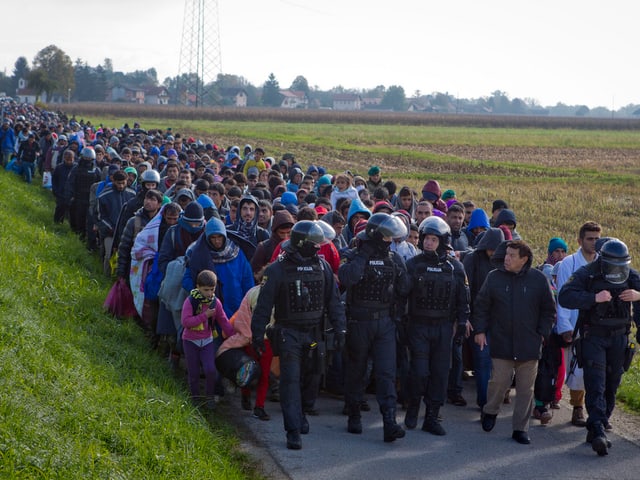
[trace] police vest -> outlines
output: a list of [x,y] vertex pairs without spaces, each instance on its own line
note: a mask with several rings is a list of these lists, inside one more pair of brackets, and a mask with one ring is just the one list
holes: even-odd
[[412,278],[413,286],[409,299],[409,317],[415,321],[429,321],[450,319],[455,292],[454,266],[451,262],[445,261],[435,264],[428,262],[417,262]]
[[306,264],[297,264],[287,260],[283,261],[285,280],[276,300],[276,308],[278,323],[283,326],[288,326],[292,328],[310,328],[318,325],[324,310],[325,275],[323,264],[318,261]]
[[612,299],[608,302],[599,303],[592,307],[584,319],[585,326],[586,325],[616,329],[628,326],[631,318],[631,302],[625,302],[619,299],[619,295],[625,290],[630,288],[628,280],[621,284],[617,285],[612,284],[604,279],[601,274],[596,274],[594,277],[590,278],[589,291],[596,293],[602,290],[607,290],[611,293]]
[[394,297],[394,291],[396,272],[396,267],[391,252],[384,258],[369,258],[365,266],[363,278],[355,285],[349,289],[348,303],[350,307],[357,308],[363,308],[379,310],[388,309],[392,304]]

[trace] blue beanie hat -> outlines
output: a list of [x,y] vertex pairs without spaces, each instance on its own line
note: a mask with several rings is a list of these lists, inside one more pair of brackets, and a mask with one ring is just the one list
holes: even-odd
[[205,234],[207,238],[212,235],[223,235],[226,239],[226,228],[223,222],[219,219],[215,217],[211,217],[206,224],[205,230]]
[[282,205],[286,206],[290,204],[297,205],[298,201],[297,197],[294,192],[289,191],[283,193],[280,200]]
[[328,174],[325,174],[319,178],[317,182],[317,184],[318,186],[331,184],[332,177]]
[[554,251],[559,248],[563,249],[566,253],[568,250],[568,246],[566,242],[562,239],[558,237],[554,237],[550,239],[548,247],[548,253],[550,254]]

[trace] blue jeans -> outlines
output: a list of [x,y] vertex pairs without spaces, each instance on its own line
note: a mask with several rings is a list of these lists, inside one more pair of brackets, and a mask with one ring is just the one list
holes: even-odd
[[462,381],[463,363],[462,349],[463,345],[462,344],[458,345],[454,343],[452,346],[452,356],[451,367],[449,373],[447,395],[450,397],[456,396],[461,394],[463,389]]
[[470,340],[472,349],[474,373],[474,377],[476,381],[477,397],[476,402],[479,407],[483,407],[487,402],[487,397],[488,385],[491,374],[492,366],[492,361],[490,355],[489,338],[487,335],[487,343],[481,351],[479,346],[475,342],[471,336]]
[[15,152],[12,150],[5,150],[7,151],[3,151],[2,150],[0,160],[1,158],[2,166],[4,167],[10,162],[12,155]]
[[31,183],[35,172],[35,163],[33,162],[22,161],[21,164],[23,168],[23,174],[25,179],[27,183]]

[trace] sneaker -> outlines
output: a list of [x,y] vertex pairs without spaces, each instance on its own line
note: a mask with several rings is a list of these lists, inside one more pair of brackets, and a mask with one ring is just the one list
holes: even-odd
[[556,402],[554,401],[550,403],[550,408],[555,410],[559,410],[560,409],[560,405],[559,402]]
[[603,423],[603,426],[605,430],[606,431],[612,431],[613,429],[613,427],[611,423],[607,420]]
[[308,407],[303,410],[304,415],[305,414],[311,416],[319,416],[319,411],[316,409],[312,407]]
[[242,395],[241,400],[241,406],[243,410],[245,410],[249,411],[252,409],[251,404],[251,400],[250,396],[248,396]]
[[263,407],[255,407],[253,410],[253,417],[263,421],[269,421],[270,417],[266,412]]
[[584,411],[583,407],[574,407],[572,413],[571,424],[578,427],[585,427],[586,425],[586,420],[584,416]]
[[455,394],[453,395],[448,397],[448,403],[452,404],[456,406],[466,406],[467,402],[461,394]]
[[541,424],[541,425],[545,425],[549,424],[553,416],[551,412],[546,409],[536,408],[534,408],[533,414],[534,418],[540,420]]
[[371,410],[370,406],[367,401],[368,400],[362,400],[360,403],[360,410],[366,412],[370,411]]

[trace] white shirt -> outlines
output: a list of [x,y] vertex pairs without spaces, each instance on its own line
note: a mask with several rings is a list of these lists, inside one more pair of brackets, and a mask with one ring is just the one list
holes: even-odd
[[[581,247],[577,252],[564,258],[561,263],[558,269],[556,283],[558,293],[564,284],[568,281],[572,274],[581,267],[590,263],[584,256]],[[562,307],[558,303],[557,308],[556,330],[558,334],[574,330],[578,318],[579,310],[575,309],[573,310]]]

